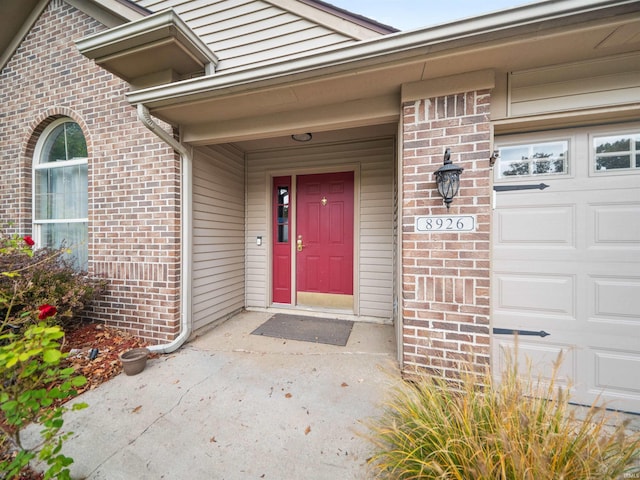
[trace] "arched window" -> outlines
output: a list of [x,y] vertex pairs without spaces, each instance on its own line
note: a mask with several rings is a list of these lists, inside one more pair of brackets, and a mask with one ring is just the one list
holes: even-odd
[[88,255],[88,210],[87,147],[85,138],[79,124],[68,118],[63,118],[50,123],[43,132],[36,146],[33,171],[33,184],[34,188],[33,203],[34,235],[38,246],[57,248],[63,246],[71,250],[71,255],[75,258],[79,269],[86,270]]

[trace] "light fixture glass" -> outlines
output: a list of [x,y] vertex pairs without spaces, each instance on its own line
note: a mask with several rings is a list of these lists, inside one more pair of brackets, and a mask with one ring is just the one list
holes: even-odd
[[448,210],[453,199],[458,193],[460,181],[460,176],[463,170],[463,168],[453,164],[450,158],[450,149],[447,148],[444,155],[444,165],[438,169],[435,173],[437,188],[439,193],[443,198],[445,204]]
[[312,138],[312,134],[310,133],[298,133],[300,134],[295,134],[291,135],[291,137],[294,141],[301,142],[307,142],[311,140]]

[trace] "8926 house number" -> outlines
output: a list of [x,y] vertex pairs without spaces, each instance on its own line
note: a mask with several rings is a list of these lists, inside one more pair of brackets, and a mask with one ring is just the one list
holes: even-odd
[[476,220],[475,216],[470,216],[441,215],[437,216],[426,216],[416,217],[416,232],[472,232],[476,230]]

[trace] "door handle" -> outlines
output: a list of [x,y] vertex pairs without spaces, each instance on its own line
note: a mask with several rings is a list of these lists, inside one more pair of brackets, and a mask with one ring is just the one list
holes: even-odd
[[296,244],[297,242],[297,249],[299,252],[303,251],[304,246],[303,244],[302,235],[299,235]]

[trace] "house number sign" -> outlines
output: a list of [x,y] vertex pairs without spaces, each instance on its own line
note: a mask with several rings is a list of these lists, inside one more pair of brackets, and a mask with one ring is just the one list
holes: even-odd
[[471,215],[466,216],[446,215],[437,215],[433,216],[424,216],[416,217],[416,232],[474,232],[476,229],[476,217]]

